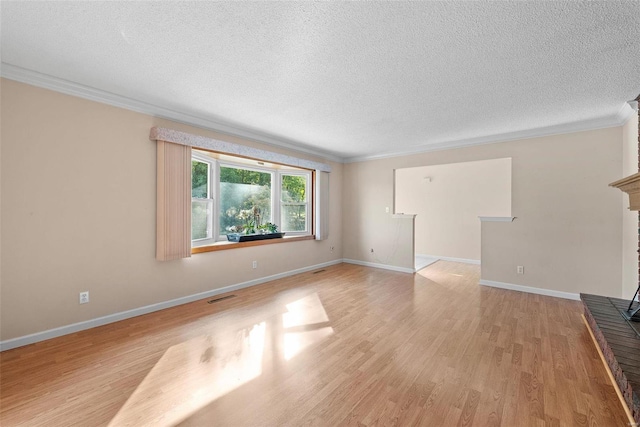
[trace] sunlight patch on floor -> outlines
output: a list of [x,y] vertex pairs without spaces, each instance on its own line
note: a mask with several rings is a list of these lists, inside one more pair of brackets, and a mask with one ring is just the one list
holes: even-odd
[[438,258],[431,257],[420,255],[416,255],[415,258],[414,263],[414,267],[416,271],[418,271],[438,261]]
[[299,299],[286,305],[288,311],[283,314],[283,327],[288,328],[310,324],[327,322],[329,319],[317,293],[313,293],[313,294]]
[[313,293],[286,305],[286,312],[224,336],[201,336],[169,348],[156,363],[109,424],[110,427],[141,424],[166,427],[178,424],[222,396],[262,375],[266,339],[269,334],[282,345],[274,354],[287,361],[333,333],[328,316],[317,293]]
[[284,357],[286,361],[290,360],[306,348],[316,343],[332,334],[334,330],[328,324],[329,319],[317,293],[315,293],[286,305],[288,312],[282,315],[283,326],[285,330],[284,337]]
[[167,350],[112,420],[108,426],[137,425],[173,426],[218,398],[261,375],[265,337],[266,323],[262,322],[240,330],[223,345],[209,336],[202,336],[172,347]]

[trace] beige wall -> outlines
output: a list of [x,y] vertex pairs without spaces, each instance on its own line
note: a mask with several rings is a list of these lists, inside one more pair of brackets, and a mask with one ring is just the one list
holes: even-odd
[[[634,287],[635,249],[627,235],[623,241],[623,228],[636,228],[631,215],[622,211],[622,192],[607,185],[624,175],[622,165],[630,169],[632,126],[561,135],[341,165],[332,162],[330,236],[325,242],[307,241],[200,254],[184,260],[164,262],[155,261],[155,144],[147,139],[151,126],[162,126],[306,158],[324,161],[307,155],[231,137],[2,79],[1,83],[0,232],[0,341],[140,307],[342,258],[412,268],[411,220],[393,218],[393,169],[512,157],[512,215],[518,218],[512,223],[482,223],[482,275],[483,279],[569,292],[583,292],[619,296]],[[91,303],[78,305],[78,292],[90,290]],[[525,275],[516,275],[515,265],[525,265]],[[251,269],[251,260],[259,261],[259,269]]]
[[[1,132],[2,146],[1,168],[2,202],[1,341],[111,314],[342,258],[341,236],[342,210],[342,164],[330,163],[333,169],[330,179],[330,235],[328,240],[295,242],[199,254],[184,260],[161,262],[155,260],[156,146],[148,137],[150,128],[157,125],[320,161],[307,155],[242,140],[3,79],[1,104],[2,126]],[[78,292],[90,290],[90,304],[78,305]],[[257,269],[251,269],[252,259],[260,262]]]
[[[376,169],[377,162],[366,162],[362,163],[345,164],[343,168],[343,189],[342,193],[343,217],[343,254],[346,259],[410,269],[414,269],[414,221],[407,218],[393,218],[393,187],[394,173],[393,168]],[[360,167],[367,168],[364,172]]]
[[[393,202],[393,169],[512,157],[512,213],[517,219],[510,223],[482,223],[482,279],[572,293],[584,292],[616,296],[621,296],[622,225],[621,216],[622,193],[618,190],[608,187],[608,183],[620,178],[622,159],[622,135],[620,127],[522,140],[346,164],[344,170],[343,204],[344,254],[346,258],[369,261],[369,247],[394,247],[394,235],[369,230],[385,230],[392,219],[383,210]],[[525,266],[525,275],[516,275],[516,265]]]
[[[2,138],[1,129],[3,129],[2,122],[2,112],[0,109],[0,332],[2,329],[2,289],[3,289],[2,282],[2,222],[2,162]],[[2,92],[4,80],[0,78],[0,101],[2,98]],[[1,341],[1,334],[0,339]]]
[[415,221],[415,252],[418,254],[480,261],[480,222],[477,216],[511,216],[511,159],[507,158],[439,165],[397,169],[395,173],[395,206],[396,212],[412,213],[417,214]]
[[[622,233],[623,256],[622,265],[622,296],[625,298],[632,298],[634,293],[638,286],[638,212],[629,210],[629,200],[627,195],[623,196],[622,224],[623,228]],[[638,115],[636,114],[625,125],[622,129],[623,143],[623,161],[621,174],[621,178],[634,174],[638,172]]]

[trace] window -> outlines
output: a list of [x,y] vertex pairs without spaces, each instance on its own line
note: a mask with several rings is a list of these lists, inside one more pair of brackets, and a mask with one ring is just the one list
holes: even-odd
[[297,174],[281,173],[281,198],[280,202],[281,222],[281,227],[282,231],[289,232],[304,233],[308,231],[308,225],[309,207],[308,200],[309,178],[309,174]]
[[198,157],[192,157],[191,184],[191,192],[192,196],[191,209],[192,214],[191,223],[191,231],[192,241],[207,239],[211,239],[213,235],[213,231],[211,218],[213,210],[213,202],[211,188],[211,161],[202,160]]
[[240,232],[250,234],[258,232],[268,223],[276,224],[279,231],[292,235],[311,235],[311,171],[303,169],[262,162],[197,150],[193,150],[192,159],[192,246],[209,245],[221,240],[227,240],[226,234]]
[[[225,219],[228,223],[223,225],[221,203],[225,203],[224,215],[231,214],[249,198],[257,199],[260,194],[258,190],[267,193],[266,187],[271,189],[270,198],[262,204],[250,204],[255,224],[262,225],[261,229],[272,230],[272,224],[265,224],[267,218],[289,236],[299,236],[294,240],[324,240],[328,238],[329,186],[330,165],[300,158],[165,128],[153,127],[150,133],[150,139],[157,142],[156,233],[156,259],[165,261],[190,257],[191,254],[247,246],[243,245],[213,245],[217,240],[225,240],[226,227],[246,227],[248,218]],[[227,184],[242,184],[252,189],[253,193],[243,199],[232,201],[237,192],[232,191],[221,201],[221,192]],[[220,180],[221,167],[224,174],[249,175],[256,172],[270,175],[270,182],[233,180],[228,177]],[[263,161],[249,160],[241,156],[252,157]]]
[[272,221],[272,190],[273,172],[254,170],[231,166],[220,166],[220,205],[219,218],[221,235],[225,235],[231,232],[236,232],[243,228],[247,234],[256,233],[259,225]]

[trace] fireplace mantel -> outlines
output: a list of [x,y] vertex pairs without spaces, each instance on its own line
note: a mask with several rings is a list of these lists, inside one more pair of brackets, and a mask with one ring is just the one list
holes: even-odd
[[611,183],[608,185],[617,188],[629,195],[629,209],[633,211],[640,211],[640,172]]

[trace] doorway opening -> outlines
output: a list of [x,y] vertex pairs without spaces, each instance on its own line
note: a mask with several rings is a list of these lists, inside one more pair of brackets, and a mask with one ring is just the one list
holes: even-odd
[[440,260],[456,261],[477,264],[481,264],[481,225],[478,216],[497,217],[511,217],[511,189],[512,167],[511,157],[495,159],[429,166],[395,169],[394,209],[396,213],[415,214],[415,267],[416,271]]

